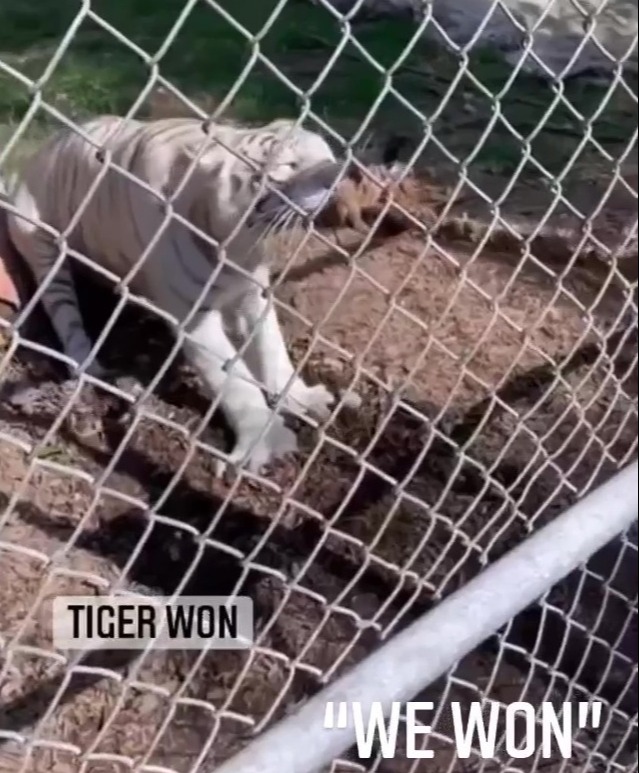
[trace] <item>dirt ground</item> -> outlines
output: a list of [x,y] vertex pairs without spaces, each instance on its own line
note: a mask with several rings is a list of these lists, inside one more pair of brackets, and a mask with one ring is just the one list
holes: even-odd
[[[312,238],[288,266],[278,263],[280,315],[297,362],[304,361],[306,374],[339,389],[353,388],[364,400],[359,411],[344,406],[322,431],[300,425],[302,451],[297,459],[276,465],[267,478],[229,482],[215,477],[213,448],[229,441],[223,427],[214,422],[196,439],[194,427],[207,408],[187,367],[178,360],[138,410],[136,425],[110,396],[85,389],[65,422],[57,421],[63,404],[52,404],[30,416],[0,405],[0,730],[0,772],[117,773],[132,770],[195,771],[199,762],[219,763],[350,665],[635,456],[637,434],[636,288],[619,277],[602,284],[601,267],[577,266],[556,281],[557,266],[528,263],[518,272],[518,256],[451,243],[427,250],[421,234],[407,233],[360,248],[352,231],[336,234],[354,260]],[[629,742],[619,740],[636,708],[636,673],[622,656],[621,628],[637,637],[636,587],[610,594],[610,582],[590,573],[578,592],[556,595],[520,616],[510,630],[464,658],[450,676],[427,691],[443,708],[450,700],[578,700],[593,690],[621,706],[598,736],[581,732],[573,761],[544,760],[544,770],[622,769]],[[115,582],[170,595],[187,575],[183,593],[217,595],[240,589],[254,598],[260,639],[251,653],[92,653],[79,665],[51,648],[50,599],[61,593],[96,593]],[[170,350],[170,341],[158,322],[127,308],[104,345],[103,362],[127,370],[149,384]],[[450,721],[444,708],[435,725],[436,760],[412,764],[400,758],[343,767],[383,772],[532,770],[534,761],[455,759],[449,745]],[[6,340],[0,380],[49,373],[46,358]],[[95,334],[113,306],[109,298],[89,285],[82,294],[88,324]],[[602,647],[579,660],[589,630]],[[539,618],[555,638],[538,642]],[[618,687],[634,678],[628,705]],[[627,208],[610,206],[607,212],[627,217]],[[611,609],[605,621],[593,613],[603,607]],[[413,202],[417,217],[424,201]]]

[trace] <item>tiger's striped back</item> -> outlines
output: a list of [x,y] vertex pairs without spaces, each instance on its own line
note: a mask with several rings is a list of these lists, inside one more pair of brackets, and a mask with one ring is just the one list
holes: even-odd
[[[42,221],[65,235],[68,245],[118,276],[125,276],[146,246],[140,232],[140,201],[155,199],[148,189],[170,197],[207,139],[201,121],[187,118],[166,119],[147,123],[105,115],[81,126],[86,139],[68,130],[53,136],[28,162],[16,195],[16,206],[28,216]],[[218,241],[226,239],[245,212],[256,192],[256,169],[268,169],[270,178],[279,182],[284,181],[301,169],[334,156],[319,135],[295,128],[293,122],[280,120],[256,129],[222,125],[209,127],[208,134],[212,141],[200,160],[183,195],[175,203],[174,209]],[[43,231],[13,218],[11,225],[12,238],[39,280],[51,266],[51,237]],[[235,252],[247,251],[256,234],[247,234],[245,229],[236,239]],[[244,162],[243,157],[253,162],[254,168]],[[161,206],[160,198],[155,198],[158,211]],[[113,166],[105,169],[107,159]]]

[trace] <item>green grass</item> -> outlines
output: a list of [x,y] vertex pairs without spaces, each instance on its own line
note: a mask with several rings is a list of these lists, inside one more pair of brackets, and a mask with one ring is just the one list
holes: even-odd
[[[331,47],[340,38],[338,26],[329,13],[304,2],[291,0],[271,28],[260,37],[259,46],[252,47],[246,36],[203,1],[193,9],[173,42],[159,59],[160,73],[187,94],[207,93],[221,99],[227,95],[258,47],[261,55],[278,66],[301,90],[308,88],[331,55]],[[43,90],[43,96],[78,115],[107,111],[121,112],[129,108],[149,78],[150,68],[135,52],[89,18],[83,22],[61,63]],[[33,80],[39,78],[73,17],[78,4],[69,0],[34,0],[27,5],[18,0],[4,0],[0,9],[0,57]],[[98,0],[91,5],[101,17],[151,56],[159,51],[184,6],[184,0]],[[320,114],[361,113],[370,108],[382,85],[381,76],[350,47],[340,69],[314,95],[313,103]],[[263,120],[297,111],[299,100],[289,86],[259,60],[243,83],[232,105],[232,113],[245,120]],[[411,24],[391,22],[384,25],[383,35],[375,29],[363,36],[362,43],[388,67],[401,54],[414,30]],[[221,0],[226,9],[252,34],[259,33],[276,4],[271,0]],[[5,76],[0,91],[0,116],[18,119],[30,103],[31,95],[22,85]]]
[[[217,104],[228,96],[253,56],[260,55],[228,107],[228,114],[251,123],[297,114],[304,101],[284,80],[288,79],[309,98],[313,111],[333,127],[351,136],[373,107],[387,80],[354,44],[349,42],[320,85],[315,82],[343,37],[338,22],[324,8],[303,0],[289,0],[273,24],[264,26],[278,4],[273,0],[219,0],[219,4],[258,40],[253,42],[203,0],[195,5],[170,47],[162,46],[184,7],[185,0],[92,0],[91,9],[156,61],[161,74],[197,103],[205,96]],[[46,102],[73,119],[104,112],[126,113],[149,81],[151,67],[136,51],[90,18],[84,18],[65,54],[40,89],[31,89],[0,67],[0,142],[23,117],[38,91]],[[464,155],[474,149],[496,106],[466,75],[461,79],[445,110],[435,113],[459,67],[457,56],[421,39],[393,72],[392,83],[405,100],[428,118],[437,114],[433,129],[451,151]],[[0,7],[0,61],[38,83],[79,8],[79,0],[2,0]],[[523,135],[529,134],[554,100],[549,86],[520,75],[500,104],[503,115]],[[383,68],[394,68],[415,34],[411,21],[391,20],[356,26],[356,39]],[[576,150],[584,129],[565,106],[550,111],[549,128],[533,140],[533,151],[557,169]],[[500,119],[472,163],[498,172],[515,168],[522,157],[522,147]],[[369,125],[376,132],[400,131],[419,137],[423,121],[398,98],[387,94]],[[631,102],[620,93],[613,98],[614,108],[592,126],[596,138],[612,146],[628,138],[636,120]],[[499,94],[512,70],[499,56],[482,49],[472,56],[469,67],[490,93]],[[569,98],[587,117],[592,115],[606,90],[592,86],[569,88]],[[54,122],[42,109],[37,110],[30,136],[42,136]],[[259,57],[267,59],[283,74],[278,77]]]

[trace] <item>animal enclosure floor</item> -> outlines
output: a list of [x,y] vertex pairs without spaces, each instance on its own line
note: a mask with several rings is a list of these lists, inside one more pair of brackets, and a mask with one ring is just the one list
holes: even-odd
[[[287,340],[310,378],[360,392],[364,404],[357,413],[345,407],[321,433],[301,426],[301,454],[276,466],[263,481],[243,480],[237,487],[214,476],[213,448],[229,440],[216,423],[193,444],[193,427],[207,408],[188,369],[179,361],[144,407],[135,428],[106,394],[83,392],[80,408],[58,430],[48,433],[62,406],[54,403],[30,417],[0,405],[0,514],[10,502],[6,523],[0,519],[0,634],[15,645],[11,658],[0,664],[0,727],[17,735],[0,746],[0,772],[67,773],[81,770],[80,754],[95,754],[83,773],[125,773],[132,761],[188,773],[201,755],[211,764],[228,757],[271,720],[282,716],[319,688],[320,679],[358,661],[385,637],[448,594],[620,466],[636,449],[637,429],[636,335],[602,335],[615,327],[623,294],[616,283],[601,295],[587,266],[576,269],[563,279],[564,293],[542,268],[527,267],[514,276],[518,256],[486,252],[473,259],[468,245],[445,244],[424,254],[424,237],[410,232],[370,247],[350,263],[315,239],[281,277],[277,293]],[[63,682],[68,665],[51,651],[47,619],[54,594],[87,593],[117,579],[169,595],[189,571],[185,594],[220,595],[239,587],[254,598],[263,636],[253,653],[215,653],[200,660],[191,653],[154,653],[137,662],[131,653],[92,655],[87,668]],[[483,647],[461,661],[448,694],[437,684],[430,689],[435,700],[468,702],[481,695],[497,700],[560,700],[566,685],[560,680],[549,694],[540,668],[529,681],[527,670]],[[103,362],[133,370],[144,382],[154,376],[171,346],[160,324],[128,309],[106,342]],[[91,287],[85,298],[88,323],[95,333],[111,304]],[[1,377],[32,373],[43,364],[19,350]],[[444,741],[437,741],[435,761],[428,761],[428,771],[448,770],[454,758]],[[41,743],[27,763],[20,737],[30,735],[39,720]],[[384,760],[380,773],[415,771],[405,759]],[[393,390],[410,374],[410,386],[401,405],[392,403]],[[211,539],[200,556],[193,536],[210,530]],[[146,533],[148,509],[156,507],[162,518]],[[456,773],[470,771],[473,759],[453,762]],[[50,435],[30,456],[20,445],[36,443]],[[446,712],[434,729],[450,733]],[[355,245],[353,233],[342,232],[340,243]],[[222,712],[220,728],[206,702]],[[584,757],[577,753],[573,768],[582,771]],[[388,479],[402,482],[399,495]]]

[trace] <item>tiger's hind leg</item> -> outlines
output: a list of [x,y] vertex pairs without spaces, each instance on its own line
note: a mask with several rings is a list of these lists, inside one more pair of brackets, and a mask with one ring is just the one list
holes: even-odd
[[[69,265],[63,265],[52,279],[42,295],[42,303],[60,342],[63,352],[74,363],[68,365],[71,378],[75,377],[79,369],[89,358],[93,344],[86,331],[82,318],[72,274]],[[106,377],[106,371],[101,365],[95,357],[84,370],[95,377],[102,378]]]
[[[52,279],[44,278],[48,283],[41,299],[42,304],[47,314],[65,355],[72,360],[72,364],[65,363],[68,369],[68,377],[61,383],[48,380],[34,386],[28,383],[24,384],[8,385],[4,396],[9,404],[27,414],[37,413],[41,410],[58,406],[61,399],[69,399],[78,387],[78,372],[90,355],[93,344],[85,329],[78,302],[76,290],[70,268],[63,265]],[[131,398],[137,396],[142,388],[135,378],[119,377],[104,368],[97,359],[93,359],[83,371],[90,375],[114,386]],[[74,402],[75,409],[79,406]]]
[[[15,206],[20,214],[9,216],[9,233],[15,248],[21,253],[32,272],[39,288],[43,288],[41,301],[60,343],[62,350],[73,364],[67,364],[72,378],[76,376],[78,368],[87,360],[93,346],[86,332],[81,314],[68,255],[57,265],[60,255],[60,248],[49,231],[40,225],[42,218],[37,201],[27,186],[21,186],[15,196]],[[103,369],[95,359],[85,370],[95,376],[102,375]]]
[[[69,264],[63,264],[55,275],[42,296],[42,302],[66,356],[74,362],[69,366],[69,377],[62,386],[65,391],[75,389],[79,370],[89,358],[93,345],[84,325],[78,301],[77,292]],[[115,387],[134,399],[143,391],[143,387],[136,377],[119,374],[107,368],[95,356],[84,369],[85,373]]]
[[[41,408],[58,403],[60,397],[69,397],[77,387],[78,372],[90,355],[93,344],[86,331],[81,314],[76,290],[70,266],[65,261],[51,274],[56,258],[56,247],[45,234],[34,226],[22,223],[13,231],[17,233],[16,245],[27,258],[39,286],[44,285],[41,302],[60,344],[62,351],[73,362],[65,364],[68,370],[68,377],[61,383],[46,381],[36,386],[28,384],[7,385],[4,396],[12,406],[28,413],[38,412]],[[93,359],[83,371],[94,377],[112,383],[125,393],[138,392],[139,385],[128,380],[113,378],[97,359]],[[38,266],[45,266],[41,271]]]

